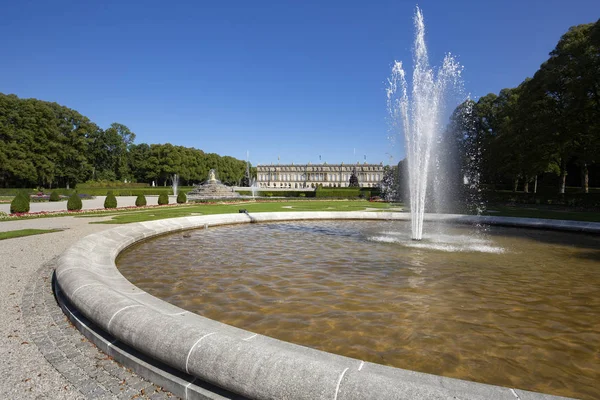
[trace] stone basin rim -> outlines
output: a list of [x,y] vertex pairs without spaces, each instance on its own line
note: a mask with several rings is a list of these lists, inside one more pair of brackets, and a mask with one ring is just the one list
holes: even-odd
[[[108,335],[147,356],[202,381],[250,399],[392,399],[425,398],[450,399],[455,397],[473,399],[555,399],[559,397],[394,368],[337,355],[278,340],[230,326],[189,312],[146,293],[128,281],[116,268],[115,260],[119,253],[136,242],[158,235],[184,230],[222,225],[261,222],[315,220],[410,220],[408,213],[353,212],[281,212],[192,216],[127,224],[82,238],[59,256],[55,277],[57,289],[77,311]],[[600,234],[600,223],[489,216],[484,217],[446,214],[426,214],[426,221],[473,224],[477,223],[532,228],[572,231]],[[195,398],[187,383],[184,391],[172,390],[168,382],[162,385],[185,398]],[[227,398],[217,393],[208,397],[205,392],[202,398]],[[181,379],[172,382],[181,389]]]

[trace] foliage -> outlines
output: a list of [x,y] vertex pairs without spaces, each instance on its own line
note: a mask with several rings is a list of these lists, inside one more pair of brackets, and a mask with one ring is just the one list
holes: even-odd
[[135,134],[124,125],[115,122],[106,129],[102,129],[78,112],[57,104],[34,99],[21,99],[14,95],[0,94],[0,187],[53,187],[60,186],[68,189],[87,181],[86,188],[97,187],[93,182],[100,181],[99,187],[119,185],[104,183],[117,181],[139,182],[146,187],[154,181],[156,185],[167,186],[173,174],[179,174],[183,186],[205,180],[211,167],[218,171],[220,180],[229,185],[239,184],[246,169],[246,162],[231,157],[205,153],[202,150],[169,144],[134,144]]
[[50,202],[56,202],[61,200],[61,198],[58,192],[56,190],[51,192],[49,199]]
[[349,179],[349,187],[359,187],[358,177],[356,175],[356,171],[353,171]]
[[187,201],[187,197],[185,193],[183,192],[179,192],[177,196],[176,202],[179,204],[185,204]]
[[164,205],[169,204],[169,199],[168,194],[164,193],[161,193],[158,198],[158,205]]
[[361,194],[360,188],[356,187],[346,188],[326,188],[318,187],[315,192],[315,197],[320,198],[358,198]]
[[150,185],[147,183],[122,182],[120,181],[106,181],[102,180],[100,181],[90,181],[80,184],[77,186],[79,190],[93,188],[101,188],[112,189],[125,188],[129,189],[136,188],[148,188]]
[[72,211],[77,211],[82,209],[82,201],[78,194],[74,192],[69,198],[67,202],[67,210]]
[[[477,102],[470,100],[462,104],[454,111],[449,128],[453,149],[458,153],[457,165],[460,170],[454,175],[460,178],[476,174],[484,184],[510,183],[514,192],[522,188],[525,193],[529,192],[538,180],[545,177],[548,182],[555,175],[556,192],[565,193],[568,171],[575,165],[579,170],[581,191],[587,193],[589,189],[589,173],[598,171],[598,156],[600,152],[600,60],[600,20],[594,23],[571,27],[561,38],[547,61],[543,63],[533,77],[524,80],[518,87],[502,89],[498,95],[492,93],[480,98]],[[482,160],[480,165],[475,166],[473,160]],[[600,184],[600,177],[596,176],[596,184]]]
[[30,203],[29,196],[24,195],[23,193],[20,193],[16,196],[15,196],[10,205],[10,212],[14,214],[15,213],[25,213],[29,212],[30,208]]
[[117,208],[117,200],[115,196],[111,191],[106,197],[104,203],[104,208]]
[[138,207],[146,206],[147,205],[147,201],[145,195],[143,194],[139,194],[136,199],[135,204]]

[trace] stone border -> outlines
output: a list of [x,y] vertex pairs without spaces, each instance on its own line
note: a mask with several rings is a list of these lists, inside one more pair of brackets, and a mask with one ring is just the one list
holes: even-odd
[[[220,323],[189,312],[154,297],[133,285],[120,274],[115,265],[115,259],[120,251],[138,241],[156,235],[188,229],[254,222],[330,219],[365,220],[408,220],[410,216],[403,213],[375,212],[274,212],[276,213],[233,214],[187,217],[130,224],[85,237],[60,256],[56,273],[57,286],[72,306],[104,332],[112,337],[109,347],[117,341],[192,377],[192,381],[184,380],[174,385],[161,381],[161,385],[184,398],[228,398],[226,393],[199,393],[188,389],[198,382],[204,382],[251,399],[322,399],[345,400],[375,398],[380,400],[424,398],[447,399],[558,399],[558,397],[393,368],[349,358],[285,342]],[[430,215],[427,219],[458,223],[482,223],[600,233],[600,223],[454,215]]]
[[135,373],[116,362],[111,355],[100,351],[93,343],[82,336],[75,326],[71,324],[57,303],[51,283],[56,265],[56,257],[43,265],[33,274],[25,288],[21,302],[21,309],[29,340],[35,344],[43,356],[71,384],[63,388],[66,393],[71,393],[67,397],[101,400],[128,399],[175,399],[173,395],[154,383],[144,379]]

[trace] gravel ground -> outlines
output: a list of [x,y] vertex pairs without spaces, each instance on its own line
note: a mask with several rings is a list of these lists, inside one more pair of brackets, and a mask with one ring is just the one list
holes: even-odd
[[[52,297],[50,277],[52,270],[51,261],[78,239],[86,235],[114,227],[114,225],[94,224],[88,223],[103,220],[110,217],[86,218],[67,217],[0,222],[0,231],[6,231],[30,228],[50,229],[59,228],[64,231],[0,241],[0,310],[2,317],[0,328],[0,398],[13,399],[35,399],[138,398],[142,397],[139,386],[146,388],[145,393],[152,389],[151,384],[138,377],[127,376],[130,381],[138,383],[134,390],[122,385],[117,387],[119,397],[107,386],[105,395],[99,397],[97,389],[92,396],[86,391],[91,379],[102,389],[96,379],[105,375],[97,372],[98,368],[82,369],[84,373],[74,374],[75,367],[59,372],[57,368],[60,354],[68,356],[65,360],[72,363],[76,360],[81,366],[98,364],[99,350],[88,348],[69,351],[67,345],[78,340],[85,342],[84,337],[71,327]],[[113,366],[108,367],[120,374],[126,373]],[[159,393],[153,393],[152,398],[158,398]],[[168,397],[162,392],[160,398]],[[130,397],[124,397],[125,391]]]
[[[30,202],[30,212],[51,211],[67,211],[67,201],[51,202]],[[98,196],[92,199],[82,201],[83,207],[84,210],[104,208],[104,201],[107,196]],[[136,196],[117,196],[117,205],[120,207],[131,206],[135,205]],[[149,205],[158,205],[158,196],[146,196],[148,206]],[[2,203],[0,206],[0,212],[10,213],[10,203]],[[176,203],[176,196],[169,196],[169,203]]]

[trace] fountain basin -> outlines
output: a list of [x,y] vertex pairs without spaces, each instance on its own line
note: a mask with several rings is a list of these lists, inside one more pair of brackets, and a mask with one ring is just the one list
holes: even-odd
[[[237,394],[242,398],[347,399],[449,398],[496,399],[547,399],[556,397],[514,389],[476,383],[388,367],[336,355],[284,342],[236,328],[196,315],[151,296],[126,280],[115,267],[115,259],[119,252],[139,240],[164,233],[216,225],[288,220],[344,219],[407,220],[408,214],[363,212],[286,212],[280,213],[236,214],[175,218],[127,225],[83,238],[60,256],[56,273],[57,294],[77,325],[84,329],[84,318],[101,330],[89,334],[107,354],[119,354],[119,360],[133,360],[135,370],[143,373],[142,364],[152,364],[157,360],[181,372],[165,373],[163,369],[147,368],[150,378],[182,398],[230,398]],[[600,233],[600,223],[454,215],[432,215],[428,219],[462,223],[484,223]],[[127,358],[121,354],[128,346],[143,354]],[[227,390],[224,394],[211,385],[207,390],[202,381]]]

